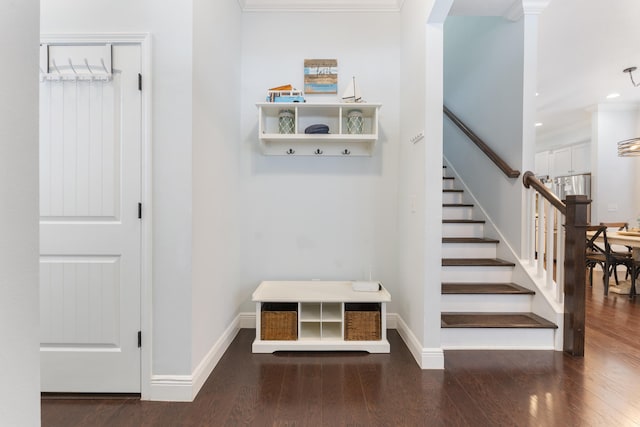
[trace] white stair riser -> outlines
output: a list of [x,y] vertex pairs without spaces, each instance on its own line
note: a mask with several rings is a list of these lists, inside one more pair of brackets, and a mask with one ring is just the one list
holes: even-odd
[[491,244],[483,243],[442,243],[442,258],[496,258],[496,244],[492,243]]
[[453,189],[454,187],[454,181],[456,180],[450,179],[443,179],[443,189]]
[[484,224],[480,223],[443,223],[443,237],[484,237]]
[[443,207],[443,219],[473,219],[473,207]]
[[441,301],[442,312],[531,312],[531,295],[525,294],[443,294]]
[[556,329],[504,328],[441,328],[441,344],[443,349],[490,349],[494,350],[505,349],[521,349],[554,350],[554,338]]
[[458,282],[481,283],[481,282],[494,283],[506,283],[511,282],[513,268],[507,267],[467,267],[469,266],[460,267],[442,266],[441,279],[443,283]]
[[462,193],[456,193],[458,192],[453,193],[449,192],[443,192],[443,203],[448,204],[458,203],[462,203]]

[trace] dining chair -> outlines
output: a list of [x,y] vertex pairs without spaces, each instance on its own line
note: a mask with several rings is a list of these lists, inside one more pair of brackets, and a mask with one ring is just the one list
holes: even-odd
[[631,298],[635,297],[637,293],[636,290],[636,284],[640,275],[640,260],[631,259],[632,267],[630,274],[631,274],[631,285],[630,289],[629,298]]
[[[632,257],[632,248],[628,246],[616,245],[612,245],[612,251],[615,253],[616,257]],[[628,231],[628,222],[600,222],[600,225],[616,231]],[[618,283],[617,266],[613,266],[613,272],[616,283]],[[628,267],[625,274],[625,280],[628,280],[631,271]]]
[[603,272],[603,283],[605,291],[605,296],[608,292],[608,288],[610,267],[608,263],[608,259],[604,245],[599,245],[596,241],[604,232],[606,235],[606,226],[598,225],[591,225],[586,227],[588,232],[594,232],[593,236],[587,238],[585,256],[586,266],[589,270],[589,282],[591,287],[593,287],[593,270],[596,266],[600,266]]
[[[604,294],[608,296],[610,276],[613,275],[616,281],[616,285],[620,285],[616,273],[616,268],[620,265],[624,266],[629,270],[632,277],[630,296],[632,291],[635,295],[635,277],[637,273],[632,257],[625,252],[620,253],[612,250],[611,246],[607,238],[607,227],[604,225],[587,226],[587,231],[595,233],[589,238],[587,238],[585,259],[586,263],[586,267],[591,271],[589,273],[590,285],[593,286],[593,267],[600,266],[603,272],[603,278]],[[602,239],[602,243],[597,241],[598,237]]]
[[606,226],[608,228],[616,228],[618,232],[619,231],[628,231],[628,223],[626,222],[600,222],[600,225]]

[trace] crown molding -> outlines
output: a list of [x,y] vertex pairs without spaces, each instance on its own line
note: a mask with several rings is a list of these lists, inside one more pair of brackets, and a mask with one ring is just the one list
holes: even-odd
[[401,10],[405,0],[237,0],[243,12],[397,12]]
[[542,13],[547,7],[551,0],[517,0],[504,12],[503,16],[507,19],[513,21],[517,21],[525,15],[538,15]]

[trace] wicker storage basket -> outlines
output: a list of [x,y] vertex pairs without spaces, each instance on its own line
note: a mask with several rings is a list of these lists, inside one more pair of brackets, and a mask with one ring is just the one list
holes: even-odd
[[381,340],[381,329],[380,304],[376,303],[349,303],[345,305],[345,340],[354,341],[366,341]]
[[261,340],[297,340],[297,303],[265,303],[262,305],[261,318]]

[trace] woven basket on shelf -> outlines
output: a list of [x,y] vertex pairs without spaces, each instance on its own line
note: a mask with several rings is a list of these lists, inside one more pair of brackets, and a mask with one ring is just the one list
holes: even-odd
[[354,341],[368,341],[381,340],[381,326],[379,306],[377,304],[369,305],[354,305],[351,310],[348,303],[345,312],[345,340]]
[[282,304],[264,303],[261,313],[261,340],[297,340],[297,310],[290,305]]

